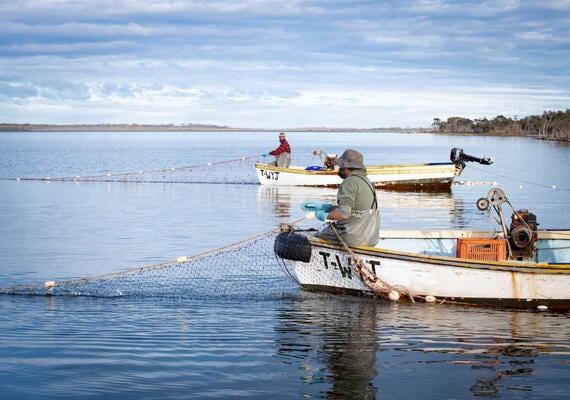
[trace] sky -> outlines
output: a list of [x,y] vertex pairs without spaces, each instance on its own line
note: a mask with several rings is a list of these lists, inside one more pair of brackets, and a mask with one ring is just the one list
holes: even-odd
[[435,118],[463,117],[473,119],[501,116],[517,118],[570,108],[570,0],[499,0],[467,1],[427,0],[271,0],[162,0],[0,0],[0,123],[93,124],[209,124],[240,128],[278,129],[312,127],[364,128],[429,127]]

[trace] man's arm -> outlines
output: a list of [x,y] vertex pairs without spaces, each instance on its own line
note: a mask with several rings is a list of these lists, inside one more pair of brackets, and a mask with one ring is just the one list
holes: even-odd
[[290,148],[288,144],[289,143],[283,142],[285,143],[281,143],[279,147],[269,153],[271,155],[275,156],[285,152],[290,152]]
[[350,216],[350,212],[347,212],[341,208],[337,206],[333,206],[332,210],[331,210],[327,216],[327,219],[341,221],[346,219]]

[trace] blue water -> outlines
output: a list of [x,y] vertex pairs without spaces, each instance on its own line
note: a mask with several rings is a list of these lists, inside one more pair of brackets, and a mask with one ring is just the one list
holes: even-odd
[[[300,292],[284,277],[286,290],[275,297],[236,301],[216,294],[202,299],[0,296],[0,391],[5,399],[53,399],[320,398],[411,398],[446,399],[485,398],[518,399],[566,399],[569,389],[570,327],[567,314],[510,311],[422,304],[412,305]],[[67,182],[30,181],[17,179],[133,172],[218,162],[257,155],[277,147],[277,133],[245,132],[56,132],[52,133],[0,133],[0,287],[88,277],[147,266],[225,246],[246,239],[303,217],[299,204],[308,199],[328,201],[336,197],[333,189],[268,188],[258,185],[250,163],[232,162],[211,168],[231,176],[231,183]],[[449,193],[410,193],[379,191],[383,228],[490,228],[492,223],[474,206],[494,185],[502,188],[516,209],[529,209],[536,214],[541,228],[570,228],[569,145],[518,138],[356,133],[320,133],[292,132],[287,135],[293,149],[293,165],[318,164],[311,151],[318,148],[339,154],[346,148],[355,148],[364,153],[366,163],[381,164],[447,161],[451,147],[462,147],[467,154],[494,157],[493,166],[469,164]]]

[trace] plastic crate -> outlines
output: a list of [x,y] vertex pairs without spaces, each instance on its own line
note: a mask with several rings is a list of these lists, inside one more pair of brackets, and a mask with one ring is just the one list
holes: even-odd
[[457,258],[486,261],[501,261],[506,259],[506,241],[499,239],[464,238],[457,239],[456,254]]

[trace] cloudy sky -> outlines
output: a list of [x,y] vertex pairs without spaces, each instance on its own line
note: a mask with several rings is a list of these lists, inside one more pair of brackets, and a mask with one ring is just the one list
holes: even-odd
[[460,116],[474,119],[502,115],[513,118],[570,108],[570,0],[494,0],[472,1],[422,0],[161,0],[0,0],[0,122],[73,124],[78,123],[139,123],[176,124],[199,123],[255,128],[334,127],[427,127],[437,118]]

